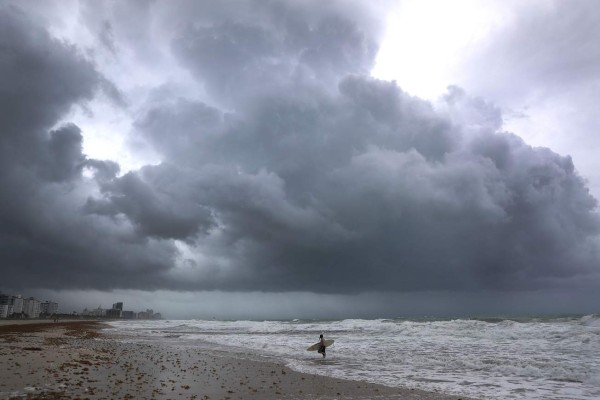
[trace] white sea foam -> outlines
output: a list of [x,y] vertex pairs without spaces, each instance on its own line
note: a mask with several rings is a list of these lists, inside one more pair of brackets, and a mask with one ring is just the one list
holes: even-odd
[[[179,344],[211,347],[284,360],[291,368],[304,372],[324,374],[336,377],[364,380],[394,386],[411,387],[487,399],[600,399],[600,315],[589,315],[584,317],[474,320],[468,319],[418,321],[381,319],[375,320],[307,321],[303,320],[283,321],[126,321],[112,323],[115,328],[138,336],[138,340],[157,338]],[[336,341],[325,360],[315,353],[304,351],[308,346],[316,342],[320,333]]]

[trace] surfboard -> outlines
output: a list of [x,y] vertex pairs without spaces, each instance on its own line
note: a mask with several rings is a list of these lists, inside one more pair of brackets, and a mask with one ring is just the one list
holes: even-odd
[[[318,343],[316,343],[307,348],[307,351],[317,351],[321,345],[319,341]],[[331,346],[334,342],[334,340],[330,339],[326,340],[325,341],[325,347],[327,347]]]

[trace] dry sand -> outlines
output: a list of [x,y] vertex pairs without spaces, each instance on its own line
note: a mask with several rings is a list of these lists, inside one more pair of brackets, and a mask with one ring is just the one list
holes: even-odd
[[278,363],[245,359],[230,353],[202,350],[194,348],[162,345],[158,342],[146,343],[132,342],[102,333],[103,323],[85,321],[70,322],[0,325],[0,399],[297,399],[419,399],[424,400],[461,399],[457,397],[408,389],[399,389],[357,381],[343,380],[296,372]]

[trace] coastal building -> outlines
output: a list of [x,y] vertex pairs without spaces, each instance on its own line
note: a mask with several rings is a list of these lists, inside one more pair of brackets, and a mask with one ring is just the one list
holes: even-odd
[[8,318],[21,317],[23,314],[23,300],[21,295],[0,294],[0,318]]
[[106,317],[109,318],[122,318],[123,310],[123,302],[118,302],[113,304],[111,309],[107,310],[106,311]]
[[106,317],[106,310],[101,307],[101,305],[98,305],[100,306],[96,309],[89,310],[86,308],[83,310],[81,315],[85,317],[97,318],[101,318]]
[[44,301],[46,302],[41,303],[40,307],[41,311],[41,314],[48,315],[52,315],[57,313],[58,311],[58,303],[49,301]]
[[13,309],[13,314],[17,314],[22,315],[23,311],[23,299],[21,295],[15,295],[17,296],[12,296],[11,303],[12,301]]
[[0,293],[0,318],[5,318],[9,315],[10,297],[11,296],[7,295]]
[[113,309],[106,310],[106,317],[108,318],[112,318],[116,319],[121,318],[122,310],[113,308]]
[[151,309],[146,309],[146,311],[137,312],[126,310],[122,310],[123,306],[122,302],[114,303],[112,309],[102,309],[101,306],[93,310],[84,309],[81,314],[84,317],[99,318],[122,319],[161,319],[162,317],[161,313],[156,313]]
[[6,318],[11,315],[12,315],[13,311],[13,306],[9,304],[0,304],[0,318]]
[[161,319],[162,317],[160,313],[154,313],[153,309],[147,309],[146,311],[142,311],[137,314],[137,319]]
[[162,315],[158,314],[154,314],[153,309],[148,309],[144,312],[137,313],[133,311],[123,310],[123,302],[118,302],[113,304],[111,309],[104,309],[100,306],[96,309],[89,310],[86,308],[82,311],[81,315],[84,317],[99,318],[122,319],[160,319]]
[[23,313],[25,313],[26,314],[28,318],[38,318],[40,314],[41,310],[41,302],[33,297],[29,297],[31,298],[23,299]]

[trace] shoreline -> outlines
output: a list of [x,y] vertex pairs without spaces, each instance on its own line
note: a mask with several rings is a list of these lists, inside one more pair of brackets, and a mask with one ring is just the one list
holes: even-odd
[[251,360],[232,353],[206,350],[187,346],[171,346],[155,342],[137,342],[121,341],[115,336],[101,331],[110,326],[98,320],[86,321],[77,320],[52,323],[36,321],[23,324],[0,325],[0,399],[65,399],[78,398],[101,399],[109,398],[138,399],[162,398],[205,399],[357,399],[455,400],[468,398],[414,389],[396,388],[359,381],[346,380],[297,372],[276,361]]
[[[0,334],[3,327],[7,326],[18,325],[45,325],[47,324],[54,325],[66,323],[76,323],[80,322],[84,323],[93,322],[97,322],[102,323],[102,320],[92,319],[62,319],[55,323],[52,319],[48,318],[46,319],[0,319]],[[109,319],[105,321],[110,321]]]

